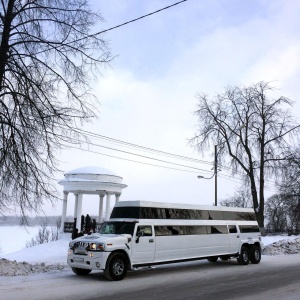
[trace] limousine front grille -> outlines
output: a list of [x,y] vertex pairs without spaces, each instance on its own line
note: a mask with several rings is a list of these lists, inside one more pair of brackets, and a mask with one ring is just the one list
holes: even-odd
[[75,254],[84,255],[88,254],[87,253],[87,250],[89,246],[89,243],[87,243],[79,241],[79,242],[74,243],[73,249]]

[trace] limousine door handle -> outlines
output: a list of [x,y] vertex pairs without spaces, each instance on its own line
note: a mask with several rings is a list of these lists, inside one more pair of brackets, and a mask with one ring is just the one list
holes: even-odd
[[149,239],[149,243],[153,243],[155,241],[153,239]]
[[238,236],[237,234],[237,238],[240,238],[239,234]]

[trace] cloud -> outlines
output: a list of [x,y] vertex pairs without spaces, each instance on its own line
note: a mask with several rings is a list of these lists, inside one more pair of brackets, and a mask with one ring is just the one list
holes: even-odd
[[[201,91],[212,96],[218,93],[222,93],[227,85],[249,85],[262,80],[273,81],[281,93],[296,101],[299,93],[300,67],[300,40],[299,1],[233,1],[231,5],[226,1],[188,1],[187,4],[121,28],[105,34],[111,39],[113,52],[119,55],[112,63],[113,69],[105,70],[94,90],[101,103],[99,119],[84,129],[100,134],[147,147],[202,159],[193,149],[187,146],[187,140],[193,136],[196,131],[197,120],[193,113],[196,108],[197,101],[195,95]],[[77,150],[69,150],[61,154],[62,166],[65,171],[87,165],[95,165],[110,169],[124,178],[124,182],[129,185],[122,197],[147,200],[209,204],[213,202],[213,181],[198,180],[195,174],[156,168]],[[116,1],[103,5],[103,15],[108,20],[107,27],[117,24],[161,6],[163,2],[157,1],[149,7],[145,7],[138,1],[132,1],[127,6]],[[223,178],[219,182],[219,197],[224,198],[233,193],[235,186],[239,184]],[[138,158],[101,148],[91,147],[93,151],[137,160]],[[97,143],[113,147],[117,145],[96,140]],[[208,154],[205,160],[212,161],[212,157]],[[210,166],[199,165],[209,171]],[[140,158],[144,163],[149,160]],[[134,151],[127,147],[125,151]],[[135,4],[139,8],[134,11]],[[298,100],[296,107],[300,108]]]

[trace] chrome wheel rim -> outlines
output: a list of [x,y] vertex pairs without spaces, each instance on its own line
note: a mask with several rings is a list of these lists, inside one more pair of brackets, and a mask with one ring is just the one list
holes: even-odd
[[244,251],[242,256],[244,261],[247,262],[248,260],[248,252],[246,251]]
[[124,264],[123,260],[119,259],[118,259],[114,262],[113,267],[113,273],[116,275],[121,275],[124,271]]

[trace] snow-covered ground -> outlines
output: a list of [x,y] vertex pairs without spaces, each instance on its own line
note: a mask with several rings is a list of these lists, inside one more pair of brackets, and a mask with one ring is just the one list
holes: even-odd
[[71,239],[71,233],[67,233],[61,235],[59,240],[28,248],[25,248],[18,251],[4,254],[0,254],[0,258],[5,258],[11,260],[15,260],[19,262],[23,262],[24,261],[32,263],[42,263],[40,262],[49,263],[66,263],[67,252],[68,250],[68,245]]
[[[0,275],[6,275],[11,276],[31,273],[34,272],[47,272],[54,269],[62,269],[66,264],[68,245],[71,239],[71,233],[65,233],[61,235],[58,241],[48,243],[28,248],[25,248],[26,242],[35,236],[25,231],[21,228],[18,228],[18,231],[13,233],[9,227],[4,228],[0,226],[0,234],[1,248],[5,250],[0,253]],[[262,238],[265,249],[272,249],[264,253],[272,255],[290,253],[288,252],[282,252],[282,247],[293,247],[294,251],[300,252],[300,236],[268,236]],[[286,240],[284,242],[277,243],[278,241]],[[286,242],[290,240],[292,241],[290,243]],[[297,240],[297,246],[294,245]],[[18,251],[13,251],[18,248],[19,247]],[[27,239],[23,239],[25,235]],[[36,227],[36,232],[39,230]],[[5,230],[5,236],[3,233]]]
[[[9,227],[0,227],[0,239],[1,243],[0,260],[0,276],[9,276],[26,275],[32,273],[47,273],[53,270],[61,270],[65,268],[69,241],[71,240],[71,233],[66,233],[61,235],[58,241],[43,244],[28,248],[26,248],[26,242],[30,241],[38,232],[38,227],[26,229],[16,226],[17,230],[13,233]],[[6,234],[2,234],[4,230]],[[7,236],[9,232],[11,236]],[[10,248],[13,251],[9,251]]]

